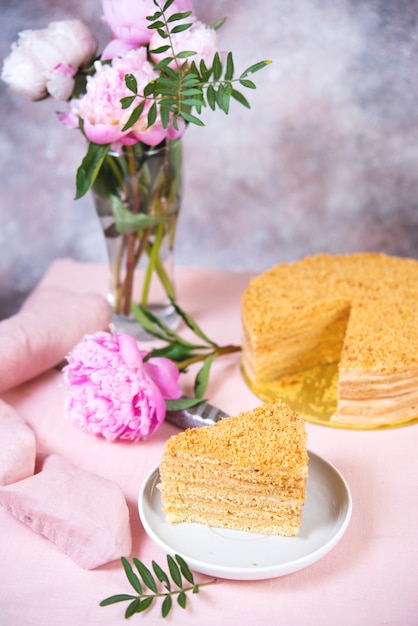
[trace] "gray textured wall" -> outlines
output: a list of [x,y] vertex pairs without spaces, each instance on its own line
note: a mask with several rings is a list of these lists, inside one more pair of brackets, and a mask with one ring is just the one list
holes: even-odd
[[[236,104],[227,118],[222,112],[205,114],[206,128],[189,128],[185,136],[185,191],[177,241],[176,262],[180,265],[207,265],[229,269],[261,271],[276,263],[323,251],[334,253],[373,250],[418,258],[418,79],[418,1],[406,0],[262,0],[258,1],[195,0],[198,15],[208,23],[227,14],[229,20],[220,32],[223,50],[233,50],[238,69],[260,59],[271,58],[274,63],[255,77],[258,89],[247,93],[252,104],[250,112]],[[29,103],[0,85],[0,216],[0,317],[12,313],[55,258],[68,256],[82,260],[105,261],[104,245],[90,197],[74,202],[74,175],[86,147],[79,133],[63,128],[55,117],[56,102]],[[1,0],[0,60],[6,56],[20,29],[45,27],[50,20],[77,17],[84,20],[104,44],[108,30],[100,23],[100,0]]]

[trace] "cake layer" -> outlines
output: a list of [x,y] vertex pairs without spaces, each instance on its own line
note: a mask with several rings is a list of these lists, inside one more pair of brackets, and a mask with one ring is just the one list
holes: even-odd
[[[273,475],[265,473],[253,468],[246,469],[242,467],[234,467],[231,463],[219,462],[202,457],[193,458],[191,455],[183,456],[167,457],[163,459],[160,467],[161,471],[169,470],[172,476],[175,472],[179,478],[182,474],[187,475],[190,482],[201,482],[205,484],[208,475],[216,479],[236,485],[240,484],[243,489],[250,489],[253,487],[261,487],[265,490],[270,488],[273,491],[279,488],[290,487],[297,488],[304,485],[307,474],[307,468],[305,467],[296,472],[291,469]],[[190,461],[193,461],[193,469],[190,468]]]
[[276,510],[283,505],[290,506],[296,506],[302,504],[306,496],[305,489],[295,490],[280,490],[273,494],[265,495],[260,488],[259,492],[248,493],[241,490],[235,490],[227,483],[222,483],[221,488],[217,485],[188,485],[186,476],[182,482],[165,483],[163,491],[165,498],[175,498],[184,503],[190,502],[195,499],[199,499],[203,501],[218,501],[224,503],[235,503],[245,507],[252,507],[261,506],[264,511],[271,510]]
[[288,517],[280,519],[275,518],[263,520],[258,517],[250,518],[233,513],[205,511],[194,511],[189,508],[187,510],[181,509],[177,511],[173,509],[166,513],[166,518],[169,523],[177,523],[181,522],[194,523],[199,523],[218,528],[227,528],[241,531],[272,535],[293,536],[297,536],[301,522],[301,516],[299,512],[292,510]]
[[[339,405],[338,418],[341,423],[347,422],[353,424],[357,422],[361,424],[366,419],[376,425],[384,425],[389,420],[391,424],[404,423],[408,418],[412,419],[418,415],[418,370],[403,375],[383,376],[378,374],[365,376],[360,372],[349,371],[341,373],[339,381]],[[358,395],[359,378],[361,382],[362,395]]]

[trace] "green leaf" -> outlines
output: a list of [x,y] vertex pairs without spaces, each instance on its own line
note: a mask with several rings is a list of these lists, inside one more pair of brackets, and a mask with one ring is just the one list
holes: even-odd
[[[179,76],[177,72],[171,68],[169,67],[167,67],[165,71],[166,71],[168,77],[172,79],[175,85],[176,84],[177,85],[179,78]],[[185,76],[183,80],[185,80],[186,77]]]
[[182,587],[182,580],[180,570],[177,564],[171,555],[167,554],[167,561],[171,577],[175,584],[180,588]]
[[135,94],[134,96],[130,96],[121,98],[120,100],[121,106],[122,104],[122,109],[126,109],[130,107],[132,105],[136,98]]
[[160,11],[158,11],[151,16],[148,16],[145,18],[149,21],[154,21],[161,17],[162,16],[162,12]]
[[177,597],[177,601],[180,607],[184,609],[186,608],[186,604],[187,600],[186,594],[183,592],[181,592]]
[[205,125],[202,120],[201,120],[197,117],[185,111],[181,110],[179,113],[184,119],[187,122],[195,124],[195,125],[203,127]]
[[118,196],[112,195],[110,197],[112,210],[115,220],[116,227],[120,233],[124,234],[133,232],[170,221],[170,215],[150,215],[143,213],[131,213],[125,206]]
[[194,579],[193,575],[188,566],[186,562],[180,555],[176,554],[175,558],[180,567],[181,572],[183,576],[190,584],[194,585]]
[[122,131],[124,131],[128,130],[137,122],[143,111],[145,105],[145,101],[141,101],[141,102],[132,112],[129,118],[126,123],[122,129]]
[[234,64],[232,54],[230,51],[227,56],[226,71],[224,76],[225,80],[231,80],[233,79],[234,71]]
[[221,62],[219,53],[216,53],[214,57],[212,65],[212,69],[215,81],[219,80],[222,74],[222,64]]
[[191,349],[178,342],[174,340],[170,342],[167,346],[152,349],[148,355],[147,354],[145,360],[149,360],[149,358],[159,357],[163,357],[167,358],[176,362],[180,362],[190,358],[195,355],[192,350],[195,348]]
[[185,86],[191,86],[200,82],[200,79],[198,75],[193,73],[190,73],[183,77],[182,81],[182,85]]
[[241,104],[250,109],[250,105],[248,101],[243,94],[238,91],[234,89],[233,89],[231,93],[232,98],[233,98]]
[[144,565],[141,561],[134,557],[133,561],[142,579],[144,584],[155,593],[158,593],[157,585],[153,576],[149,569]]
[[231,94],[231,89],[227,89],[229,88],[221,83],[216,94],[216,100],[219,107],[226,114],[228,114]]
[[163,7],[163,11],[166,12],[171,5],[172,5],[175,0],[166,0],[166,1]]
[[[199,66],[200,72],[203,82],[207,82],[209,80],[211,73],[211,69],[208,69],[204,61],[204,59],[201,59]],[[196,74],[197,72],[197,67],[196,70]]]
[[[169,50],[170,48],[170,46],[169,45],[165,45],[158,48],[150,50],[148,51],[152,54],[160,54],[165,52]],[[156,67],[158,66],[154,66],[154,70]]]
[[173,341],[190,348],[195,349],[205,348],[206,346],[195,345],[184,339],[167,326],[158,318],[145,308],[132,303],[132,311],[138,320],[149,333],[170,343]]
[[172,411],[183,410],[200,404],[204,400],[201,398],[181,398],[174,400],[166,400],[166,406],[167,410]]
[[239,81],[241,85],[247,88],[254,89],[256,89],[256,86],[254,82],[248,79],[244,79],[240,78]]
[[162,29],[165,27],[165,23],[163,21],[159,20],[158,20],[148,25],[148,27],[146,28],[151,29],[158,29],[156,30]]
[[203,398],[206,391],[209,380],[210,370],[211,366],[216,355],[216,353],[213,353],[205,358],[203,365],[197,374],[195,380],[194,387],[194,391],[197,398]]
[[181,12],[173,14],[169,17],[168,16],[167,22],[170,23],[174,21],[178,21],[182,19],[184,19],[188,17],[192,14],[192,11],[188,11],[184,12]]
[[207,101],[211,109],[214,111],[216,107],[216,94],[213,86],[209,85],[207,89],[206,98],[207,96]]
[[160,106],[160,115],[163,128],[165,129],[167,128],[170,121],[170,109],[167,105],[165,106]]
[[105,599],[100,602],[99,606],[107,606],[116,603],[129,600],[136,598],[137,597],[132,595],[126,594],[116,594]]
[[125,83],[128,89],[136,94],[137,92],[137,81],[134,75],[129,73],[125,75]]
[[197,106],[201,105],[202,102],[201,99],[193,98],[184,98],[182,101],[182,105],[191,106],[189,107]]
[[178,25],[171,29],[170,32],[172,34],[176,34],[182,32],[183,32],[188,29],[192,26],[192,23],[187,23],[185,24]]
[[177,53],[176,57],[181,59],[186,58],[188,58],[192,56],[195,56],[197,53],[193,51],[182,51],[178,53]]
[[140,582],[138,578],[134,572],[129,562],[125,557],[121,557],[121,561],[127,577],[130,583],[137,593],[141,595],[142,593],[142,587]]
[[90,142],[88,148],[88,150],[77,171],[76,180],[76,194],[75,198],[79,199],[84,196],[94,183],[106,156],[110,146],[109,144],[97,144]]
[[250,74],[257,72],[262,69],[268,65],[269,65],[273,62],[270,60],[265,60],[252,65],[248,68],[241,74],[240,78],[244,78]]
[[160,90],[163,86],[173,90],[174,94],[176,91],[178,83],[177,78],[177,74],[175,79],[164,77],[160,77],[157,82],[158,84],[158,90]]
[[[161,59],[158,63],[154,65],[154,70],[157,71],[161,71],[167,73],[170,71],[169,64],[173,61],[173,57],[168,57]],[[161,79],[158,79],[153,82],[155,82],[158,87],[159,85],[159,80]]]
[[146,610],[150,607],[154,599],[154,597],[146,597],[141,601],[139,606],[136,610],[135,612],[138,613],[144,612]]
[[171,596],[167,595],[164,599],[161,609],[161,614],[163,618],[167,617],[172,607],[172,601]]
[[156,318],[148,311],[132,302],[131,305],[131,309],[136,318],[146,332],[158,338],[162,339],[166,341],[171,341],[171,337],[165,331],[160,329],[156,323]]
[[174,300],[175,299],[170,298],[170,301],[176,312],[183,320],[188,327],[200,338],[212,346],[217,347],[217,344],[210,339],[203,331],[200,327],[189,314],[180,307]]
[[171,587],[170,581],[167,575],[161,567],[153,559],[152,564],[152,566],[155,574],[156,574],[158,580],[165,585],[168,591],[170,591]]
[[210,25],[211,28],[215,30],[217,30],[226,22],[227,18],[225,17],[223,18],[221,18]]
[[182,90],[182,94],[183,96],[202,95],[202,90],[199,88],[193,87]]
[[148,112],[147,122],[147,126],[150,127],[154,124],[157,118],[157,106],[155,102],[151,105],[151,106]]
[[140,598],[135,598],[128,606],[125,612],[125,619],[127,619],[133,615],[139,610],[140,606]]

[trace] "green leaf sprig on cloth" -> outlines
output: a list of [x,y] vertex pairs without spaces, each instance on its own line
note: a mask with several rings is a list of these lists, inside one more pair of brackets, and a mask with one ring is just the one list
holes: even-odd
[[[121,560],[127,578],[137,595],[127,594],[117,594],[109,597],[100,602],[100,606],[108,606],[119,602],[130,601],[125,613],[126,620],[136,613],[141,613],[147,610],[157,598],[163,598],[161,609],[162,618],[166,618],[173,606],[173,598],[176,597],[178,605],[185,610],[187,603],[187,592],[199,593],[201,587],[214,584],[217,579],[213,579],[200,583],[195,583],[193,575],[184,559],[176,554],[174,559],[171,555],[167,555],[167,561],[169,573],[165,572],[156,562],[152,561],[152,572],[145,564],[136,558],[132,559],[138,574],[134,570],[130,562],[123,556]],[[163,590],[159,589],[158,581],[164,586]],[[175,588],[171,587],[174,582]]]
[[171,304],[189,329],[193,331],[199,342],[195,343],[185,339],[168,327],[156,317],[143,307],[138,306],[132,301],[132,312],[145,331],[166,343],[163,347],[151,349],[145,358],[149,359],[156,356],[165,357],[175,362],[180,372],[185,372],[192,364],[202,362],[202,367],[198,370],[194,383],[194,398],[181,398],[177,400],[166,400],[167,409],[172,410],[183,409],[194,405],[202,401],[207,388],[212,364],[215,358],[242,350],[240,346],[230,344],[222,346],[211,340],[194,320],[176,303],[174,299],[170,298]]

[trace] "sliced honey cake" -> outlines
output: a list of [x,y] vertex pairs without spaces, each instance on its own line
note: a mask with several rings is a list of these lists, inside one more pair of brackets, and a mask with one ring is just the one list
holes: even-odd
[[160,488],[164,515],[168,522],[193,522],[211,526],[272,535],[294,536],[298,533],[301,523],[302,509],[306,493],[306,480],[308,473],[308,456],[306,446],[306,434],[303,420],[282,401],[277,400],[250,411],[226,418],[212,426],[189,429],[171,437],[166,444],[160,466]]
[[403,423],[418,416],[418,261],[373,253],[359,253],[351,255],[319,255],[288,264],[279,265],[251,280],[242,298],[242,320],[243,330],[242,363],[244,374],[253,388],[316,366],[338,363],[338,403],[336,412],[331,421],[364,427]]

